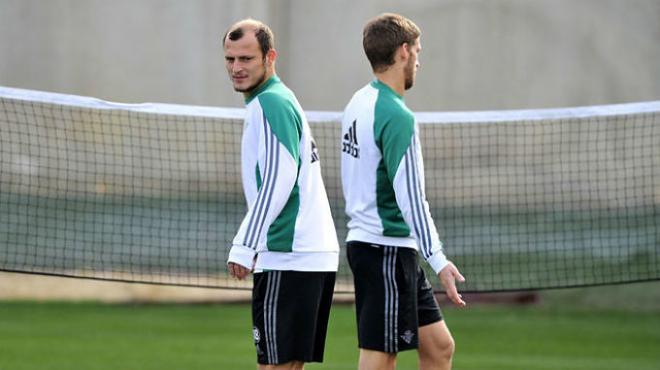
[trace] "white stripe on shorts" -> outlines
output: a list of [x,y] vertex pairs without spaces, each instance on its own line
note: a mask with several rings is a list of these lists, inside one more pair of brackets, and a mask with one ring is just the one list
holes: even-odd
[[383,276],[385,293],[384,322],[384,351],[392,353],[398,351],[398,289],[396,283],[396,247],[391,247],[383,246]]
[[268,277],[266,293],[264,304],[264,329],[266,337],[266,350],[268,363],[273,364],[277,364],[278,362],[276,329],[277,329],[277,307],[279,292],[281,277],[281,271],[271,271],[267,273]]

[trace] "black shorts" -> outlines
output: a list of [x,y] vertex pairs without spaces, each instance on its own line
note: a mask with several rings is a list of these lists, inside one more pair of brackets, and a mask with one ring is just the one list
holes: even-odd
[[254,281],[252,303],[253,335],[259,364],[283,364],[291,361],[314,362],[322,362],[329,315],[336,276],[335,272],[268,271],[254,274]]
[[441,312],[433,293],[432,287],[419,264],[417,253],[414,249],[402,247],[383,246],[369,243],[350,241],[347,245],[347,256],[354,278],[359,348],[391,353],[418,348],[418,328],[442,320]]

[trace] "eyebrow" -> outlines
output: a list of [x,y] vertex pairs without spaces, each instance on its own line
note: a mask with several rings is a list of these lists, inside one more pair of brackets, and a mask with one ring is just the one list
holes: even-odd
[[239,55],[237,56],[225,56],[225,59],[252,59],[257,57],[254,55]]

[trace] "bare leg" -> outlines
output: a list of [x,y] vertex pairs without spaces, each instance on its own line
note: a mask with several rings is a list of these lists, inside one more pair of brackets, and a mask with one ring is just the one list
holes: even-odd
[[423,326],[419,328],[419,348],[418,353],[420,370],[451,370],[452,358],[454,352],[455,344],[450,332],[444,321],[435,322],[435,323]]
[[303,370],[304,368],[304,363],[300,361],[292,361],[284,364],[274,365],[263,365],[259,364],[257,368],[259,369],[257,370]]
[[364,349],[360,349],[359,370],[394,370],[396,366],[396,354],[378,351]]

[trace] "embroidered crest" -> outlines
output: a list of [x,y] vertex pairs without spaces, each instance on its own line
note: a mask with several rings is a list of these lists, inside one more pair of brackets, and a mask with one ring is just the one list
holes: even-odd
[[260,333],[258,328],[257,327],[253,327],[253,336],[255,344],[258,344],[260,341]]
[[412,342],[414,335],[411,330],[406,330],[401,337],[407,344],[410,344]]

